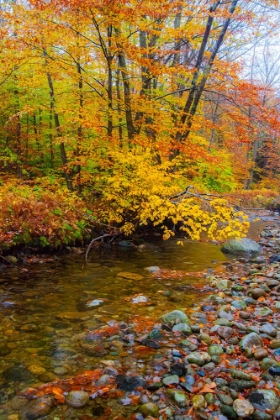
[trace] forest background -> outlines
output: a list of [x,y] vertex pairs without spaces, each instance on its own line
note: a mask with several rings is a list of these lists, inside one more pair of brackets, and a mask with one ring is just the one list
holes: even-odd
[[0,241],[2,250],[21,245],[53,247],[85,241],[96,234],[113,235],[119,234],[130,235],[144,226],[161,228],[165,239],[175,234],[177,227],[191,238],[198,239],[203,231],[219,239],[244,235],[248,226],[246,215],[235,207],[268,206],[279,196],[279,174],[280,130],[279,107],[280,54],[276,47],[279,34],[279,3],[275,0],[264,0],[258,3],[247,0],[217,1],[123,0],[17,0],[1,2],[0,93]]

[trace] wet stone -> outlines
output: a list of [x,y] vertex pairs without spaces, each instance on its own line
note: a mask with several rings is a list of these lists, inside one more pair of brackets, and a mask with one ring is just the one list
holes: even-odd
[[196,410],[202,408],[204,408],[205,404],[205,400],[203,396],[204,395],[196,395],[192,398],[191,402],[192,401],[193,408]]
[[217,319],[214,323],[215,325],[222,326],[230,327],[232,324],[232,322],[225,318],[221,318]]
[[247,312],[243,311],[240,311],[239,313],[239,317],[243,319],[249,319],[251,318],[251,314]]
[[1,343],[0,346],[0,357],[8,355],[11,351],[7,346],[5,343]]
[[249,295],[254,299],[257,300],[258,298],[266,296],[266,292],[263,289],[259,288],[255,288],[249,291]]
[[68,373],[68,370],[66,368],[62,367],[58,367],[54,369],[54,373],[59,376],[60,376],[64,375]]
[[254,353],[254,358],[257,360],[261,360],[265,358],[266,356],[267,358],[268,352],[265,348],[261,347],[259,348],[257,348]]
[[204,352],[193,352],[186,356],[185,360],[190,363],[193,364],[197,364],[198,366],[202,366],[211,360],[211,356],[208,353]]
[[30,401],[24,410],[25,418],[28,420],[34,420],[38,419],[47,415],[51,412],[53,405],[53,398],[50,396],[45,396],[37,398],[34,400]]
[[177,374],[173,374],[173,375],[166,376],[162,381],[165,386],[168,386],[174,384],[179,384],[180,380],[179,382],[179,376]]
[[250,389],[255,387],[256,385],[255,381],[251,380],[236,379],[231,381],[230,380],[229,387],[237,391],[242,391],[246,389]]
[[60,321],[65,321],[76,322],[88,320],[90,317],[91,316],[87,314],[89,313],[77,312],[65,312],[58,314],[54,317]]
[[253,332],[244,336],[242,340],[240,342],[240,346],[242,350],[244,350],[246,349],[244,348],[256,346],[254,347],[259,347],[263,346],[263,341],[262,339],[257,333]]
[[233,408],[239,417],[243,418],[247,418],[251,416],[254,412],[254,408],[252,404],[248,401],[243,399],[236,399],[233,404]]
[[224,326],[220,326],[217,330],[218,335],[222,338],[227,340],[228,339],[233,335],[233,329],[229,327]]
[[197,338],[201,341],[207,344],[208,345],[210,345],[212,341],[211,337],[208,334],[202,333],[203,334],[199,334]]
[[251,381],[251,376],[248,374],[240,370],[234,369],[230,369],[229,372],[234,379],[242,379],[246,380]]
[[273,315],[273,311],[267,307],[258,307],[254,310],[254,314],[257,316],[266,317],[272,315]]
[[147,402],[149,403],[142,404],[139,409],[140,412],[145,416],[150,416],[156,418],[158,417],[159,411],[159,407],[155,404],[151,402]]
[[184,363],[175,363],[171,365],[170,370],[171,374],[174,375],[178,375],[180,377],[184,375],[185,373],[185,367]]
[[185,395],[184,391],[180,391],[172,389],[170,389],[166,391],[169,396],[173,399],[178,406],[182,408],[186,406],[188,402],[186,394]]
[[[258,409],[256,409],[253,415],[253,419],[256,420],[272,420],[273,418],[274,417],[270,414],[262,410]],[[276,416],[275,417],[276,419]]]
[[212,393],[206,393],[204,397],[206,402],[207,402],[208,405],[214,404],[215,400],[215,395]]
[[83,407],[88,404],[89,400],[89,396],[87,392],[79,390],[72,390],[74,391],[70,391],[67,395],[65,401],[68,405],[75,408],[79,408]]
[[179,323],[175,325],[174,325],[172,329],[172,332],[179,332],[188,335],[192,334],[192,330],[190,326],[188,324],[184,323]]
[[139,376],[138,376],[137,376],[117,375],[116,379],[117,387],[122,390],[127,391],[133,391],[137,389],[135,388],[141,387],[145,388],[147,384],[145,380]]
[[277,349],[280,348],[280,339],[275,339],[271,341],[269,347],[273,349]]
[[22,366],[15,366],[10,368],[9,368],[2,373],[2,374],[6,381],[11,382],[27,382],[32,378],[32,374],[26,368]]
[[175,310],[171,312],[163,315],[163,316],[160,317],[160,319],[163,323],[170,324],[176,324],[185,323],[189,325],[191,324],[191,323],[189,319],[185,313],[179,310]]
[[238,418],[237,414],[234,410],[232,406],[221,404],[221,411],[224,416],[229,420],[236,420]]
[[127,279],[132,280],[138,281],[143,279],[143,276],[139,274],[135,273],[127,272],[120,272],[116,275],[119,277]]
[[233,404],[233,400],[230,395],[224,394],[222,393],[218,393],[217,395],[219,399],[223,404],[227,405],[231,405]]
[[260,327],[260,332],[266,334],[267,334],[272,337],[276,337],[277,333],[276,327],[275,329],[270,323],[266,323],[264,324]]
[[270,390],[263,389],[259,389],[257,390],[251,391],[248,396],[248,398],[251,403],[255,408],[265,410],[275,410],[279,407],[280,401],[280,400],[276,395],[274,391]]
[[280,366],[280,364],[276,362],[276,360],[272,358],[268,357],[265,357],[261,362],[261,366],[264,371],[267,371],[270,367],[275,366]]

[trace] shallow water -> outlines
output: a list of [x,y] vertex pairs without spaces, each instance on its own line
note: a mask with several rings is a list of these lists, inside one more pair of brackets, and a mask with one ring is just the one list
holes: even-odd
[[[66,378],[92,366],[93,360],[96,366],[96,360],[86,356],[76,344],[75,337],[82,332],[94,329],[110,320],[124,321],[129,322],[135,316],[141,316],[155,320],[164,313],[174,309],[190,310],[204,298],[207,291],[206,273],[218,268],[227,258],[220,250],[219,246],[208,243],[185,241],[184,246],[177,245],[175,240],[147,243],[139,248],[130,248],[116,247],[109,250],[92,249],[90,253],[88,263],[84,265],[84,255],[73,253],[43,264],[30,264],[25,266],[28,271],[23,272],[13,267],[0,272],[0,361],[0,404],[5,402],[17,392],[28,387],[51,381],[58,377]],[[151,266],[158,266],[172,271],[162,271],[160,275],[153,275],[144,268]],[[131,279],[118,275],[122,271],[143,277],[138,279]],[[116,352],[113,357],[119,357]]]

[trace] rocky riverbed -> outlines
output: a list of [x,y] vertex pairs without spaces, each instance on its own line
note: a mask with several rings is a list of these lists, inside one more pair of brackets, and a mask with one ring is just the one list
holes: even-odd
[[[220,420],[246,418],[257,420],[268,420],[280,417],[280,232],[278,226],[270,226],[263,231],[259,243],[264,251],[259,255],[238,257],[231,262],[224,263],[225,271],[208,277],[208,286],[205,290],[205,301],[187,314],[180,309],[161,315],[156,323],[149,321],[150,317],[136,316],[132,324],[114,320],[74,335],[71,339],[72,347],[61,347],[61,354],[57,354],[56,378],[46,382],[48,372],[42,370],[35,359],[28,371],[38,377],[38,385],[20,392],[2,405],[0,411],[0,420],[34,420],[39,418],[51,420],[76,419],[86,420],[95,419],[168,419],[183,420],[200,419]],[[88,368],[69,378],[66,373],[70,363],[80,363],[76,356],[79,352],[88,356]],[[11,369],[4,372],[4,376],[15,374]]]

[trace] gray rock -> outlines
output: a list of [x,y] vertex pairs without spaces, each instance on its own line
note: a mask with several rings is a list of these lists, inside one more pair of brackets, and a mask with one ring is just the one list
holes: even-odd
[[266,356],[267,358],[268,352],[265,348],[261,347],[259,348],[257,348],[254,353],[254,358],[257,360],[261,360],[265,358]]
[[208,350],[208,352],[210,355],[211,356],[218,356],[224,353],[223,348],[221,346],[217,345],[211,345]]
[[229,385],[230,387],[231,388],[237,391],[243,391],[246,389],[250,389],[255,387],[256,385],[255,381],[251,380],[235,379],[231,381]]
[[255,311],[254,309],[254,314],[257,316],[266,317],[272,315],[273,315],[273,311],[267,307],[256,307]]
[[255,288],[249,291],[249,295],[254,299],[256,300],[260,297],[262,297],[266,296],[266,292],[261,288]]
[[173,399],[178,406],[182,408],[186,406],[188,401],[187,398],[186,394],[182,391],[180,391],[173,389],[169,389],[168,391],[167,389],[167,394]]
[[218,317],[220,318],[224,318],[230,321],[231,321],[235,318],[234,317],[230,311],[225,311],[227,310],[220,309],[218,312]]
[[258,253],[262,252],[262,247],[256,242],[252,240],[247,238],[242,238],[244,239],[233,239],[225,243],[222,248],[222,252],[227,253],[233,254],[252,253]]
[[[253,415],[253,419],[256,420],[272,420],[273,418],[273,416],[270,414],[265,412],[265,411],[258,409],[256,409]],[[275,412],[275,416],[274,418],[279,418]]]
[[179,323],[175,325],[174,325],[172,329],[173,332],[178,332],[188,334],[192,334],[192,330],[190,326],[186,323]]
[[214,323],[215,325],[226,326],[230,327],[232,324],[233,323],[226,318],[218,318]]
[[254,408],[252,404],[248,401],[243,399],[236,399],[233,404],[233,408],[237,414],[240,418],[247,418],[251,416],[254,412]]
[[233,329],[229,327],[225,326],[219,326],[219,328],[217,330],[218,335],[222,338],[226,340],[230,338],[233,334]]
[[277,333],[276,327],[275,329],[270,323],[266,323],[264,324],[260,327],[260,332],[266,334],[270,335],[272,337],[276,337]]
[[160,317],[160,320],[164,323],[171,324],[175,325],[173,324],[185,323],[189,325],[191,324],[191,322],[185,313],[179,310],[174,310],[174,311],[167,313]]
[[199,333],[198,338],[201,342],[202,341],[208,345],[210,345],[212,341],[211,337],[207,334],[204,333],[200,334]]
[[231,302],[231,306],[232,306],[237,309],[245,309],[247,306],[245,302],[241,300],[235,300]]
[[264,371],[266,371],[272,366],[280,366],[280,365],[275,359],[268,357],[264,357],[266,358],[263,358],[261,362],[261,366]]
[[169,375],[169,376],[164,377],[162,381],[165,386],[168,386],[174,384],[179,384],[180,380],[179,381],[179,376],[177,375]]
[[240,342],[240,346],[242,350],[245,350],[245,348],[256,346],[254,347],[262,347],[263,345],[263,341],[262,339],[257,333],[253,332],[244,336],[242,340]]
[[223,404],[227,405],[231,405],[233,404],[233,400],[231,396],[226,394],[220,393],[217,394],[217,395],[219,399]]
[[160,267],[156,266],[148,266],[150,267],[145,267],[146,270],[152,273],[153,273],[160,270]]
[[70,406],[75,408],[79,408],[83,407],[88,404],[89,400],[89,396],[87,392],[80,390],[73,390],[68,393],[65,399],[65,402]]
[[280,401],[280,399],[278,398],[273,390],[260,389],[256,389],[258,390],[251,391],[248,396],[248,398],[251,403],[255,408],[265,410],[275,410],[279,407]]
[[34,420],[38,419],[47,415],[51,412],[53,405],[53,398],[50,396],[44,396],[35,399],[29,402],[25,410],[24,411],[26,420],[27,419]]
[[250,375],[244,372],[237,369],[229,369],[229,372],[234,379],[242,379],[246,380],[251,381],[252,379]]
[[198,366],[202,366],[207,363],[211,361],[211,357],[208,353],[204,352],[193,352],[186,356],[185,360],[190,363],[193,364],[197,364]]

